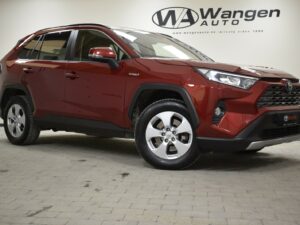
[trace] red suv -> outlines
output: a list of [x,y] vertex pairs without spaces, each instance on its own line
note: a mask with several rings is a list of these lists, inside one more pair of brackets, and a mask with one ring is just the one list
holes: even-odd
[[1,116],[4,120],[4,126],[7,137],[12,144],[25,145],[34,143],[42,130],[60,130],[78,132],[98,136],[135,138],[138,150],[147,162],[158,168],[173,169],[185,168],[195,162],[201,150],[212,151],[243,151],[256,152],[267,146],[300,139],[300,87],[298,79],[284,72],[262,67],[247,67],[217,63],[194,48],[172,37],[162,34],[130,29],[115,29],[97,24],[77,24],[40,30],[20,40],[16,46],[1,60],[0,85]]

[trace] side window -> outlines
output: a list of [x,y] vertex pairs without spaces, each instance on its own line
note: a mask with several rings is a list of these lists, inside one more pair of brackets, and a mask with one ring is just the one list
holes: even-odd
[[40,38],[34,49],[32,51],[30,57],[30,59],[38,59],[40,51],[42,44],[42,42],[43,36],[40,36]]
[[73,60],[76,61],[90,61],[88,54],[90,49],[96,47],[108,47],[112,48],[115,52],[117,56],[117,60],[121,60],[129,58],[128,57],[114,42],[101,32],[93,30],[79,30],[75,46],[75,51]]
[[39,55],[39,59],[44,60],[64,60],[66,56],[67,44],[70,37],[71,31],[65,31],[63,32],[59,32],[46,34],[44,38],[43,42]]
[[23,47],[19,53],[18,58],[21,59],[36,59],[38,55],[38,52],[41,46],[41,36],[36,36]]

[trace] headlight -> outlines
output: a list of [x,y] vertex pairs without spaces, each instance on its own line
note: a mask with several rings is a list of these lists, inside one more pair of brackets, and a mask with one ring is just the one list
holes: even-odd
[[212,70],[197,68],[196,70],[206,78],[209,80],[210,80],[224,84],[229,85],[240,88],[244,89],[248,89],[254,85],[258,79],[246,76],[229,73],[220,71]]

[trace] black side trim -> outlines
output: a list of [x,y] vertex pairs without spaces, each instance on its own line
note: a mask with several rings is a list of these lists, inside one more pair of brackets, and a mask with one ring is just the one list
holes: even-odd
[[78,30],[72,30],[72,32],[69,39],[67,47],[66,60],[72,60],[75,54],[75,48],[77,36],[78,34]]
[[74,118],[66,117],[54,115],[48,115],[44,117],[34,118],[35,121],[42,130],[47,130],[51,129],[55,131],[64,131],[82,133],[91,135],[111,137],[133,137],[133,132],[109,123],[99,121]]
[[240,138],[235,139],[231,139],[213,138],[201,137],[197,137],[197,142],[200,148],[203,152],[207,152],[211,151],[218,152],[233,152],[242,150],[247,148],[251,142],[250,140],[246,139],[238,139]]
[[192,100],[190,96],[187,91],[183,88],[178,86],[169,84],[152,83],[150,84],[145,84],[143,85],[137,90],[132,99],[131,104],[129,108],[128,115],[131,121],[132,119],[133,111],[137,104],[138,99],[142,92],[146,90],[169,90],[177,93],[181,96],[184,101],[184,102],[187,107],[191,117],[193,125],[196,128],[199,124],[199,118],[198,116]]

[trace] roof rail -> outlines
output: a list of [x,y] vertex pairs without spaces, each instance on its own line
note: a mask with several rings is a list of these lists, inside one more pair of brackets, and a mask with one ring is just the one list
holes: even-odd
[[110,29],[110,28],[104,25],[95,23],[79,23],[77,24],[72,24],[59,26],[46,28],[39,30],[37,31],[39,32],[41,31],[54,29],[67,27],[82,26],[99,26],[104,27]]

